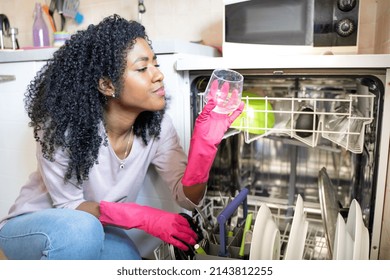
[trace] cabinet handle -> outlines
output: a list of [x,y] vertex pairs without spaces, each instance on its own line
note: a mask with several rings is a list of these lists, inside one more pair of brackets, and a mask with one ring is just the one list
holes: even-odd
[[16,79],[15,75],[0,75],[0,83],[3,83],[15,80]]

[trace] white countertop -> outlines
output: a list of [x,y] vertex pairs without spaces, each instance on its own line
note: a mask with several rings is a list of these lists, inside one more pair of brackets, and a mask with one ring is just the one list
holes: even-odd
[[234,58],[214,57],[187,57],[179,58],[176,64],[176,70],[210,70],[219,68],[242,69],[287,69],[328,68],[366,68],[377,69],[390,68],[390,54],[385,54],[383,55],[261,55],[243,58],[238,55]]
[[[218,55],[217,50],[211,47],[189,42],[185,41],[177,40],[157,40],[152,42],[153,49],[155,50],[156,54],[165,54],[182,53],[194,55],[206,56],[214,56]],[[0,50],[0,63],[14,62],[31,61],[38,61],[47,60],[51,58],[53,54],[59,48],[50,48],[45,48],[26,49],[14,50]]]
[[40,61],[47,60],[52,57],[53,53],[58,49],[56,48],[38,48],[34,49],[30,49],[8,50],[1,50],[0,53],[0,63],[16,62],[33,61]]
[[[219,68],[244,69],[303,69],[312,68],[316,69],[321,68],[364,68],[377,69],[390,68],[390,54],[372,55],[273,55],[241,56],[225,58],[223,57],[216,57],[218,54],[214,48],[198,44],[177,40],[157,40],[152,42],[153,48],[157,54],[170,54],[175,53],[190,54],[186,56],[179,57],[176,66],[176,70],[211,70]],[[40,61],[49,59],[58,48],[39,48],[37,49],[20,50],[12,51],[10,50],[0,51],[0,63],[9,62],[34,61]]]

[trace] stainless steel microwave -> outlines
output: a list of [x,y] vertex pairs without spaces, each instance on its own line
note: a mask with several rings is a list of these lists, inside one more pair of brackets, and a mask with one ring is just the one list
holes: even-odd
[[359,9],[359,0],[224,0],[223,45],[224,55],[235,55],[239,52],[271,52],[277,54],[306,54],[325,54],[329,53],[340,54],[351,54],[357,52]]

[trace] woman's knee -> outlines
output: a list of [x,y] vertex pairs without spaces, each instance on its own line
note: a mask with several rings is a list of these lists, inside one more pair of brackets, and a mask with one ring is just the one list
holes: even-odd
[[99,220],[91,214],[82,211],[66,209],[48,209],[45,210],[23,215],[13,218],[5,224],[1,231],[0,241],[7,256],[13,259],[99,259],[104,243],[104,230]]
[[104,248],[102,254],[101,259],[108,260],[140,260],[141,258],[140,254],[136,246],[127,233],[122,229],[117,228],[108,226],[106,226],[104,230],[105,230],[105,235]]
[[99,259],[104,245],[104,230],[99,220],[91,214],[82,211],[74,210],[68,210],[74,212],[69,215],[64,215],[64,217],[57,220],[55,224],[57,228],[58,234],[51,234],[50,241],[51,243],[48,250],[44,254],[50,259]]

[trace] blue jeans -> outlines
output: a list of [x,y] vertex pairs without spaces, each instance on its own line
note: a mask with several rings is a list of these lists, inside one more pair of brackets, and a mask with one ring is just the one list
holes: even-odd
[[0,247],[4,252],[8,259],[25,260],[96,260],[128,260],[141,259],[138,250],[133,242],[126,233],[125,230],[114,227],[103,227],[97,218],[90,214],[83,211],[64,209],[48,209],[32,213],[26,214],[12,218],[0,230]]

